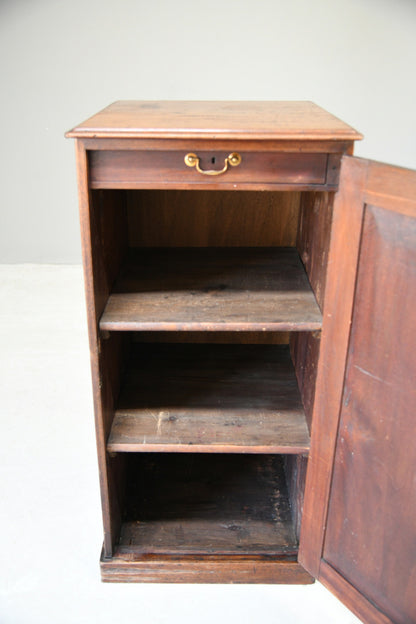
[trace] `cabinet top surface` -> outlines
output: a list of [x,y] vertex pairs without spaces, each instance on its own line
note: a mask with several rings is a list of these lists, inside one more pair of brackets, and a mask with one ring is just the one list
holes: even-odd
[[267,102],[239,101],[117,101],[69,131],[65,136],[71,138],[187,138],[228,139],[315,140],[359,140],[363,136],[351,127],[313,103],[306,101],[285,101]]

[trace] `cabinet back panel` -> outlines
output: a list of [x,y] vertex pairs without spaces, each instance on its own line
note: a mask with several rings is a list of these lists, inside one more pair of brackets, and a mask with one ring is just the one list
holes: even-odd
[[289,340],[290,332],[215,332],[195,331],[179,332],[170,331],[168,332],[135,332],[133,335],[133,342],[156,343],[192,343],[239,344],[288,344]]
[[301,193],[297,192],[255,192],[212,191],[142,190],[127,192],[127,198],[130,246],[162,247],[251,246],[295,246]]

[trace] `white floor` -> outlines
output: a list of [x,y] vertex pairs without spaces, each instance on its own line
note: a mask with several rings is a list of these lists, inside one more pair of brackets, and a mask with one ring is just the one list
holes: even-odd
[[98,560],[102,539],[89,372],[89,361],[81,268],[77,266],[56,266],[38,265],[4,266],[0,268],[0,410],[1,433],[0,486],[0,526],[2,541],[0,552],[0,624],[96,623],[185,624],[249,624],[264,621],[287,624],[320,623],[353,624],[359,621],[318,583],[312,586],[288,586],[105,584],[100,583]]

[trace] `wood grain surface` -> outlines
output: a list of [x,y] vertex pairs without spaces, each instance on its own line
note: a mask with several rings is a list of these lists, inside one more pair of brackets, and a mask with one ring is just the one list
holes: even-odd
[[112,104],[67,133],[67,137],[86,137],[99,138],[114,137],[147,138],[199,138],[203,137],[218,140],[227,138],[246,139],[307,139],[354,140],[361,139],[362,135],[340,120],[313,103],[306,101],[245,102],[207,101],[119,101]]
[[77,140],[76,147],[80,224],[89,339],[97,450],[99,467],[103,524],[104,530],[104,551],[106,556],[110,556],[119,533],[122,513],[119,494],[122,479],[123,457],[110,458],[106,452],[105,444],[110,431],[113,417],[114,398],[118,393],[119,372],[117,368],[122,358],[123,342],[114,336],[112,340],[104,341],[98,327],[98,320],[101,315],[109,295],[111,284],[119,270],[122,257],[122,250],[127,244],[127,231],[123,224],[124,219],[117,219],[116,215],[123,215],[122,199],[119,194],[109,193],[105,197],[99,193],[93,193],[89,188],[87,155],[81,143]]
[[[416,621],[415,581],[416,577],[415,496],[414,467],[416,460],[414,432],[416,362],[413,313],[416,303],[416,172],[346,156],[341,169],[341,188],[334,205],[334,220],[323,314],[322,340],[299,556],[300,561],[365,622],[405,624]],[[332,273],[337,268],[338,282]]]
[[126,198],[128,213],[129,247],[210,247],[294,246],[296,241],[301,193],[241,191],[237,193],[230,191],[211,191],[144,190],[140,191],[126,191]]
[[[124,189],[133,188],[161,188],[179,185],[191,188],[201,186],[220,186],[224,184],[247,187],[282,185],[304,186],[311,185],[325,185],[327,173],[327,155],[319,153],[247,152],[240,149],[237,144],[242,163],[235,167],[229,166],[226,172],[219,175],[207,176],[186,165],[184,159],[186,153],[193,150],[192,146],[180,151],[141,150],[95,151],[90,152],[89,164],[91,175],[90,182],[92,188]],[[197,150],[201,170],[222,170],[230,152],[218,150],[214,144],[203,150]]]
[[[302,192],[296,245],[304,266],[319,306],[322,311],[324,302],[331,232],[334,194],[325,192]],[[321,334],[316,332],[297,332],[290,335],[291,353],[309,426],[311,427],[319,358]]]
[[236,249],[212,248],[208,249],[177,249],[137,250],[132,254],[131,259],[117,281],[100,321],[100,329],[105,330],[129,331],[161,330],[260,331],[313,330],[321,328],[321,314],[296,250],[289,248],[240,248]]
[[288,346],[250,345],[185,345],[135,344],[116,409],[115,416],[107,447],[110,452],[155,451],[259,453],[269,452],[292,453],[307,452],[309,447],[309,434],[293,368],[290,359]]
[[275,556],[259,555],[246,556],[242,555],[171,555],[151,555],[128,553],[122,553],[116,548],[114,557],[110,559],[101,557],[101,570],[102,580],[106,582],[199,583],[210,584],[214,583],[229,584],[243,583],[248,584],[258,583],[265,584],[310,584],[315,581],[296,560],[296,556],[280,555]]
[[297,553],[298,544],[294,529],[288,496],[282,456],[276,455],[237,455],[217,454],[213,455],[164,453],[160,454],[134,454],[129,457],[128,479],[125,521],[122,528],[118,552],[171,554],[246,554],[293,555]]
[[416,402],[416,372],[414,311],[416,306],[416,209],[413,217],[397,214],[394,210],[366,204],[364,217],[355,302],[337,444],[335,465],[330,496],[325,544],[323,555],[326,560],[395,622],[402,624],[416,620],[416,601],[414,589],[416,578],[416,488],[414,474],[416,463],[416,448],[414,441]]
[[366,168],[359,159],[349,158],[343,164],[340,189],[334,203],[331,235],[323,310],[323,322],[312,417],[313,425],[308,470],[306,479],[304,509],[301,530],[299,560],[312,575],[318,578],[325,530],[326,511],[331,479],[340,403],[342,397],[346,355],[348,344],[361,232],[362,196],[366,175]]
[[[361,238],[355,228],[359,219],[345,196],[333,231],[331,194],[314,192],[337,189],[340,158],[362,135],[311,102],[116,102],[66,134],[77,139],[81,224],[104,527],[104,548],[101,563],[103,580],[197,582],[308,582],[312,580],[297,562],[299,526],[302,522],[303,559],[315,576],[319,573],[337,425],[329,416],[341,398],[355,280],[355,257]],[[202,169],[220,169],[231,151],[241,152],[241,165],[211,178],[185,166],[184,153],[198,152]],[[292,332],[291,345],[235,344],[240,339],[260,343],[267,333],[278,343],[289,338],[276,332]],[[305,404],[315,441],[312,462],[307,459],[310,437],[301,399]],[[342,530],[334,520],[328,552]],[[335,251],[328,261],[328,242],[335,231]],[[361,184],[362,174],[351,172],[346,177]],[[218,341],[234,344],[203,344],[211,334]],[[406,580],[396,574],[408,594],[412,578]],[[368,179],[386,175],[371,168]],[[308,481],[304,504],[303,495],[308,460]],[[325,330],[320,344],[323,309]],[[336,307],[345,296],[343,312]],[[317,394],[314,388],[318,359]],[[174,342],[160,343],[166,335]],[[152,332],[159,336],[152,344]]]

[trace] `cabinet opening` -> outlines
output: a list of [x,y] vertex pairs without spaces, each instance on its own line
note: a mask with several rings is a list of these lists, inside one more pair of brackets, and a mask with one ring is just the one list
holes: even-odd
[[[333,197],[331,192],[267,191],[91,190],[91,225],[93,232],[96,279],[96,297],[101,306],[100,326],[103,331],[140,331],[141,340],[168,342],[290,343],[290,350],[309,426],[312,409],[320,339],[321,311],[325,289]],[[216,251],[221,250],[224,262],[219,262]],[[147,308],[143,306],[143,291],[147,299]]]
[[[126,490],[126,505],[120,507],[117,535],[126,536],[127,527],[138,521],[130,511],[130,476],[136,454],[144,464],[139,473],[148,474],[146,457],[155,454],[185,458],[200,452],[201,470],[221,454],[262,465],[263,457],[274,457],[281,467],[293,534],[294,553],[297,549],[315,385],[332,211],[332,192],[307,192],[111,190],[91,190],[91,221],[96,279],[95,285],[100,333],[100,357],[108,401],[105,417],[106,440],[114,499],[121,500]],[[292,557],[279,546],[275,552]],[[205,364],[216,361],[209,370]]]
[[[283,276],[294,269],[290,268],[298,257],[318,307],[322,308],[325,287],[333,193],[323,192],[196,191],[154,190],[92,190],[92,229],[97,237],[96,262],[102,276],[102,294],[111,294],[123,267],[130,262],[134,275],[129,275],[131,290],[135,286],[133,282],[141,275],[148,281],[147,269],[151,269],[158,257],[154,250],[164,250],[165,266],[183,278],[190,272],[188,283],[182,279],[175,287],[183,290],[199,286],[192,281],[192,270],[205,272],[205,278],[218,277],[205,285],[208,293],[226,288],[228,280],[248,292],[258,286],[267,292],[271,289],[270,277],[277,274],[280,265]],[[276,283],[276,290],[280,287],[281,291],[297,291],[303,296],[302,272],[298,272],[293,282]],[[147,287],[157,291],[157,282],[147,282]],[[160,278],[161,266],[155,264],[156,278]],[[215,258],[221,249],[223,257]],[[119,286],[128,290],[128,283]],[[219,278],[225,273],[225,281]]]
[[102,330],[137,331],[153,330],[162,331],[258,331],[263,332],[320,330],[322,320],[320,308],[325,284],[325,254],[321,252],[326,243],[324,233],[318,242],[312,242],[316,237],[315,212],[321,221],[323,209],[308,205],[310,193],[199,191],[94,191],[104,276],[110,294],[100,324]]
[[113,422],[106,449],[111,453],[150,452],[154,451],[216,453],[284,453],[289,454],[308,453],[310,442],[308,426],[288,345],[184,343],[140,343],[139,334],[132,336],[129,352],[121,369],[120,390],[115,402]]
[[[169,475],[169,465],[174,469],[178,461],[183,481],[188,455],[190,464],[207,471],[207,479],[213,469],[216,476],[213,484],[220,483],[220,473],[226,466],[221,458],[240,474],[239,481],[229,485],[241,489],[258,487],[260,498],[265,497],[271,514],[272,494],[268,489],[273,478],[280,479],[284,535],[295,535],[287,542],[297,548],[300,526],[307,458],[310,441],[308,425],[288,344],[272,345],[192,342],[181,343],[140,342],[141,334],[112,332],[104,344],[118,344],[119,359],[117,369],[121,374],[113,377],[113,395],[115,399],[107,450],[118,466],[115,474],[120,499],[126,491],[126,509],[120,543],[124,544],[131,534],[152,540],[153,525],[142,525],[137,529],[129,501],[137,501],[137,496],[131,494],[131,475],[143,474],[147,480],[148,467],[160,460]],[[260,534],[265,530],[272,536],[279,529],[267,520],[265,527],[250,513],[242,522],[258,528]],[[287,554],[285,541],[276,541],[277,553]],[[273,499],[274,513],[279,516],[279,497]],[[191,526],[191,536],[199,525]],[[222,548],[223,535],[217,549]],[[174,481],[171,486],[174,490],[177,486]],[[239,550],[235,543],[231,549]],[[163,524],[157,530],[164,530]]]
[[115,556],[132,555],[177,555],[262,555],[270,557],[296,557],[298,548],[296,521],[297,510],[292,508],[296,503],[288,488],[286,458],[280,455],[239,455],[217,454],[210,455],[192,454],[151,453],[129,455],[126,468],[126,491],[123,520]]

